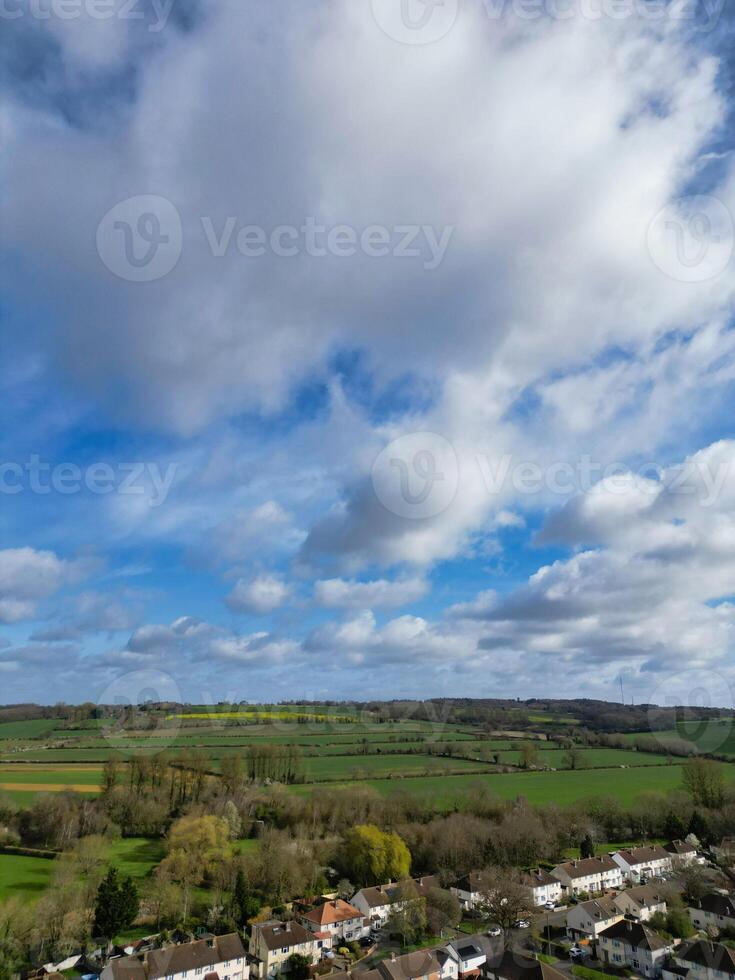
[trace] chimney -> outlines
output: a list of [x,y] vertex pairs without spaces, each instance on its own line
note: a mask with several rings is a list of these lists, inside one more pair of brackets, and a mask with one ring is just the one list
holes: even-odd
[[395,951],[392,951],[391,954],[391,962],[394,963],[395,963],[396,959],[396,956]]
[[292,931],[291,930],[291,922],[289,921],[285,923],[285,930],[288,932]]

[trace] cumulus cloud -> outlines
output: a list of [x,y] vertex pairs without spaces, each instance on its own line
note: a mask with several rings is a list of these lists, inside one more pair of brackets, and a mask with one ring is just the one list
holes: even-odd
[[110,662],[114,664],[136,663],[153,661],[158,665],[178,666],[195,664],[203,658],[210,658],[237,663],[267,666],[282,661],[297,651],[298,647],[292,640],[281,640],[265,632],[239,634],[218,626],[190,617],[181,617],[168,625],[158,624],[146,624],[133,633],[124,649],[117,654],[110,655]]
[[271,574],[264,574],[256,577],[249,581],[239,580],[232,591],[226,598],[227,605],[233,612],[263,615],[270,613],[282,606],[290,598],[291,590],[281,577]]
[[41,551],[26,547],[0,551],[0,622],[10,623],[33,618],[40,601],[55,593],[66,584],[77,581],[84,574],[85,566],[83,562],[66,561],[50,551]]
[[317,581],[314,586],[314,599],[317,604],[326,608],[362,609],[373,608],[385,608],[401,606],[422,598],[428,593],[428,584],[423,578],[408,578],[392,580],[382,579],[362,582],[337,578]]

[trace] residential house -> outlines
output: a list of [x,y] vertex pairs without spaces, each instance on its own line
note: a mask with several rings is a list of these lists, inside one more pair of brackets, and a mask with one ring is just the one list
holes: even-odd
[[299,920],[307,929],[317,937],[324,940],[329,940],[328,946],[334,945],[335,940],[350,941],[357,941],[369,932],[369,921],[358,908],[341,899],[337,898],[323,903],[315,908],[300,915]]
[[517,952],[506,951],[497,957],[489,957],[483,972],[484,980],[566,980],[565,975],[551,965]]
[[288,959],[296,953],[305,956],[313,965],[321,958],[321,950],[329,945],[328,941],[318,938],[298,922],[270,920],[266,922],[253,924],[250,938],[249,949],[252,959],[251,967],[253,975],[260,980],[266,980],[273,977],[276,973],[287,972],[289,968]]
[[663,871],[670,871],[672,867],[672,855],[659,845],[651,845],[616,851],[611,853],[611,857],[620,868],[624,878],[628,881],[633,882],[639,881],[641,877],[650,877],[659,875]]
[[470,871],[469,873],[461,877],[450,888],[451,893],[457,898],[463,910],[474,910],[491,889],[491,877],[486,871]]
[[622,887],[622,872],[618,864],[608,855],[569,861],[558,865],[551,871],[551,875],[560,881],[564,895],[578,895],[582,893],[594,893]]
[[667,909],[666,900],[653,885],[639,885],[621,892],[613,898],[614,905],[625,915],[643,921],[648,921],[655,914],[659,912],[666,914]]
[[204,980],[214,975],[221,980],[248,980],[250,973],[250,964],[240,936],[236,933],[222,936],[208,936],[199,940],[149,951],[138,956],[126,956],[111,959],[102,971],[100,980]]
[[696,940],[689,943],[684,943],[675,949],[670,960],[663,966],[663,980],[735,980],[735,950],[723,945],[705,940]]
[[444,947],[457,964],[457,974],[458,980],[470,980],[470,978],[480,977],[487,958],[487,952],[483,941],[484,937],[475,937],[467,936],[453,940]]
[[710,893],[688,907],[687,911],[694,926],[698,929],[715,928],[719,930],[735,930],[735,903],[730,895],[717,893]]
[[602,931],[597,938],[597,956],[605,963],[617,968],[628,967],[640,975],[647,977],[659,977],[664,963],[674,948],[673,940],[665,941],[655,932],[641,922],[625,918]]
[[434,876],[424,876],[419,878],[398,882],[363,888],[354,895],[351,902],[369,921],[372,928],[377,929],[384,927],[389,919],[392,907],[398,899],[400,894],[410,889],[416,897],[426,897],[432,889],[440,887],[438,878]]
[[617,906],[614,898],[606,896],[584,902],[572,907],[568,912],[566,918],[568,936],[575,940],[588,938],[594,940],[602,931],[618,922],[623,918],[623,914]]
[[531,892],[533,904],[539,907],[551,901],[556,904],[562,900],[562,886],[560,881],[547,871],[539,869],[523,873],[521,881]]
[[458,980],[457,964],[445,948],[432,948],[417,951],[398,956],[394,953],[387,959],[381,962],[376,969],[360,974],[360,980]]
[[705,858],[697,852],[696,847],[687,841],[675,840],[665,845],[665,850],[671,855],[672,863],[672,867],[685,866],[695,862],[701,864],[705,863]]

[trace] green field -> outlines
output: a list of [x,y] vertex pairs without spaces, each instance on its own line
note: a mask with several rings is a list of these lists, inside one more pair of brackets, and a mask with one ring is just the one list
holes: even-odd
[[305,759],[305,781],[314,781],[351,778],[363,778],[372,773],[380,774],[393,773],[407,774],[434,771],[486,768],[481,764],[463,759],[439,757],[427,755],[372,755],[336,756],[322,756]]
[[72,768],[8,764],[0,767],[0,794],[6,795],[20,805],[28,805],[36,794],[44,792],[56,792],[68,790],[84,793],[96,794],[99,790],[102,774],[101,769],[87,766],[80,766]]
[[48,885],[52,874],[54,863],[51,859],[4,854],[0,854],[0,901],[14,897],[23,899],[27,901],[37,899]]
[[0,723],[0,739],[16,739],[33,738],[46,735],[52,731],[58,724],[58,720],[52,719],[36,719],[16,722],[6,722]]
[[[668,760],[667,755],[639,752],[632,752],[621,749],[592,748],[594,749],[580,749],[580,760],[577,768],[607,768],[617,766],[653,766],[666,764]],[[565,750],[557,749],[540,749],[537,755],[538,760],[537,764],[559,769],[566,769],[564,760]],[[500,752],[500,760],[501,764],[519,765],[521,761],[521,751]]]
[[625,741],[633,743],[639,739],[656,739],[665,751],[666,742],[688,742],[695,748],[703,752],[735,756],[735,719],[716,720],[683,721],[678,724],[677,729],[620,734]]
[[110,864],[116,866],[122,874],[131,876],[134,880],[140,880],[146,878],[165,855],[165,844],[161,839],[136,838],[123,838],[111,843],[108,857]]
[[[613,797],[624,805],[629,805],[640,795],[647,792],[665,792],[679,788],[682,781],[680,765],[627,769],[602,769],[582,771],[537,772],[481,775],[422,777],[399,779],[373,779],[362,782],[360,786],[371,786],[383,795],[401,792],[430,796],[433,803],[447,810],[451,809],[460,801],[463,794],[471,794],[479,788],[488,790],[499,799],[514,799],[522,795],[532,804],[556,803],[562,807],[590,797]],[[313,793],[314,786],[290,786],[292,793]],[[735,775],[735,767],[727,772],[730,779]]]

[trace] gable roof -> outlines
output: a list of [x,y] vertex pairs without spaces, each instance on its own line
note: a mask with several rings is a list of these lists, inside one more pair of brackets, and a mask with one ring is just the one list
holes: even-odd
[[340,898],[333,900],[327,901],[308,912],[302,914],[301,918],[306,919],[318,925],[334,924],[355,918],[361,918],[363,914],[359,909]]
[[630,866],[635,866],[652,862],[664,859],[670,859],[671,855],[664,848],[659,845],[652,845],[650,846],[644,846],[628,849],[621,849],[615,852]]
[[720,944],[711,942],[707,940],[696,940],[688,945],[684,944],[677,949],[675,954],[676,958],[686,962],[721,970],[731,973],[735,973],[735,950]]
[[730,895],[723,895],[716,893],[709,893],[696,902],[690,903],[690,908],[695,909],[701,909],[712,914],[718,915],[731,918],[735,918],[735,904]]
[[613,897],[603,896],[597,899],[592,899],[577,905],[576,909],[581,910],[592,919],[602,921],[622,914],[617,906]]
[[111,960],[108,965],[113,980],[157,980],[169,974],[182,972],[199,968],[204,969],[233,959],[244,958],[246,954],[242,941],[236,932],[223,936],[213,936],[208,939],[204,939],[150,951],[142,956],[130,956]]
[[566,976],[550,965],[516,952],[506,951],[499,962],[488,963],[486,970],[505,980],[561,980]]
[[441,886],[437,876],[423,876],[415,879],[408,879],[398,882],[393,882],[376,886],[362,888],[352,899],[361,894],[369,908],[373,908],[391,904],[398,899],[400,891],[405,888],[412,888],[417,897],[423,897],[430,891]]
[[626,898],[631,900],[641,908],[649,908],[666,902],[665,898],[653,885],[641,885],[627,889],[616,896],[615,900],[623,903]]
[[491,883],[491,875],[485,871],[482,870],[478,871],[471,871],[461,877],[455,882],[453,887],[473,894],[489,890]]
[[600,938],[615,939],[623,942],[637,949],[643,948],[652,951],[664,949],[674,944],[665,941],[655,932],[640,922],[627,919],[623,919],[600,932]]
[[555,873],[560,870],[572,879],[587,877],[595,875],[607,871],[615,871],[620,869],[610,855],[600,855],[602,856],[575,860],[561,863],[551,873]]
[[665,850],[672,854],[679,855],[692,854],[696,854],[696,849],[693,845],[678,839],[672,841],[665,845]]
[[285,922],[272,920],[267,922],[252,925],[253,931],[257,931],[269,951],[273,951],[296,945],[313,942],[313,934],[297,922]]
[[560,884],[557,878],[545,870],[540,868],[530,871],[524,872],[521,877],[521,882],[530,887],[541,887],[556,884]]
[[413,952],[382,961],[377,968],[386,980],[413,980],[432,973],[441,972],[441,962],[439,956],[440,951],[436,949],[427,949]]

